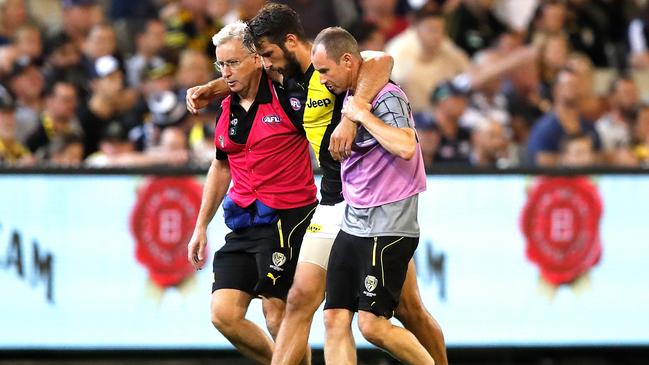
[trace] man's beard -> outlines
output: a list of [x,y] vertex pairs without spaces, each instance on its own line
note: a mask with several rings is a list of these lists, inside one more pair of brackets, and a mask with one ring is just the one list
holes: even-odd
[[286,58],[286,63],[285,67],[281,70],[281,74],[285,77],[290,78],[294,78],[302,72],[301,66],[298,61],[295,53],[287,51],[283,46],[279,48],[281,48],[284,54],[285,60]]

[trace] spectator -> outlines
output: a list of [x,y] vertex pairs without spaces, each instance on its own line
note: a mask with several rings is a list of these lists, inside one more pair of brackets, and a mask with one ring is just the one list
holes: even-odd
[[493,46],[496,42],[500,34],[506,31],[507,27],[495,16],[492,10],[494,0],[462,0],[460,4],[450,18],[449,35],[453,41],[470,56],[485,48]]
[[0,164],[8,165],[21,164],[26,164],[32,161],[31,155],[28,149],[17,140],[15,132],[16,130],[16,121],[14,115],[16,106],[13,99],[9,93],[5,88],[0,87]]
[[182,0],[170,3],[164,8],[160,12],[162,20],[166,23],[167,30],[165,40],[165,44],[170,48],[177,52],[183,49],[188,48],[206,52],[210,49],[209,45],[211,37],[220,26],[215,19],[211,19],[207,11],[207,0]]
[[41,159],[44,162],[54,166],[63,167],[80,167],[83,160],[84,154],[84,145],[83,138],[78,135],[73,133],[68,133],[54,137],[51,142],[45,150],[40,150],[45,152]]
[[42,64],[43,58],[43,44],[40,31],[35,25],[23,25],[16,31],[13,43],[17,51],[17,57],[27,57],[34,61],[37,64]]
[[601,148],[600,139],[592,123],[583,118],[580,112],[580,104],[583,98],[582,90],[579,86],[579,76],[572,70],[567,68],[560,71],[553,89],[553,109],[536,122],[530,133],[528,143],[528,157],[531,164],[544,167],[555,167],[559,161],[560,143],[565,136],[584,134],[593,140],[593,146],[598,152]]
[[79,115],[85,136],[85,144],[84,149],[87,154],[94,153],[98,148],[101,133],[108,121],[122,117],[126,112],[132,109],[137,99],[137,94],[134,90],[125,88],[123,72],[119,68],[118,61],[112,56],[109,55],[98,58],[95,62],[94,69],[94,78],[90,81],[91,89],[91,94],[87,103],[82,104],[79,111]]
[[614,164],[624,164],[628,157],[631,148],[632,138],[631,127],[634,121],[636,109],[639,99],[638,90],[632,78],[625,76],[621,76],[614,79],[610,84],[608,99],[610,107],[609,112],[596,121],[596,129],[601,138],[605,161]]
[[[468,107],[461,118],[461,124],[471,130],[475,125],[489,121],[495,121],[501,124],[505,129],[507,134],[511,136],[510,125],[510,116],[508,111],[507,100],[502,91],[502,74],[497,74],[477,85],[472,85],[472,91],[469,101]],[[497,65],[502,62],[503,57],[494,51],[488,50],[481,53],[477,56],[472,68],[477,69],[485,69]]]
[[432,114],[425,112],[415,114],[416,126],[419,136],[425,166],[428,168],[439,165],[469,165],[471,150],[471,131],[467,128],[460,126],[459,119],[466,109],[467,99],[466,91],[451,82],[445,81],[438,85],[431,95],[431,100],[434,105],[434,110]]
[[386,48],[388,53],[394,57],[394,66],[392,76],[393,80],[400,84],[410,99],[412,110],[416,112],[430,110],[428,97],[438,84],[444,80],[448,80],[469,69],[469,59],[463,51],[456,46],[447,38],[445,30],[445,21],[442,14],[425,10],[415,12],[413,24],[410,28],[389,42]]
[[385,47],[385,37],[376,24],[362,19],[351,24],[347,29],[353,37],[357,40],[360,51],[370,50],[375,51],[383,51]]
[[148,19],[156,18],[158,14],[157,0],[110,0],[106,6],[110,18],[117,35],[118,48],[125,54],[130,54],[134,53],[135,44],[135,39],[147,22]]
[[186,147],[186,142],[182,133],[170,128],[163,133],[161,147],[143,152],[134,151],[135,146],[128,136],[128,132],[121,122],[115,120],[108,123],[102,134],[99,150],[91,155],[85,161],[85,165],[93,167],[128,167],[165,164],[174,165],[185,164],[188,160],[188,153]]
[[562,167],[579,168],[589,167],[595,165],[597,161],[596,154],[593,143],[593,140],[590,136],[579,133],[574,135],[567,135],[563,137],[560,143],[558,165]]
[[86,71],[88,78],[92,78],[95,73],[95,62],[100,58],[106,56],[111,56],[118,60],[121,69],[121,61],[117,55],[116,40],[115,32],[111,24],[103,23],[93,26],[84,43],[82,60],[82,63]]
[[23,57],[16,60],[13,65],[12,69],[6,78],[5,83],[11,93],[15,96],[16,102],[16,137],[21,143],[25,143],[27,138],[38,127],[38,119],[43,107],[43,101],[42,96],[44,85],[44,79],[37,66],[27,57]]
[[63,29],[57,32],[50,41],[60,42],[59,38],[65,38],[71,40],[79,50],[82,48],[88,34],[93,26],[102,22],[102,11],[96,1],[92,0],[62,0],[61,2],[63,13]]
[[580,53],[574,53],[570,55],[566,64],[568,68],[570,68],[575,71],[579,78],[579,87],[581,88],[583,97],[580,107],[581,112],[586,119],[595,121],[600,118],[606,110],[605,99],[595,93],[594,82],[594,68],[592,63],[588,57]]
[[11,43],[11,41],[15,36],[18,29],[28,21],[25,0],[4,0],[0,2],[0,46]]
[[159,55],[164,46],[165,36],[165,25],[160,19],[148,19],[143,22],[141,27],[135,31],[135,54],[128,58],[126,62],[126,79],[130,87],[138,87],[141,81],[141,77],[147,64],[153,62],[161,62],[165,60]]
[[40,117],[37,129],[27,138],[26,145],[32,153],[44,148],[47,148],[54,137],[70,134],[81,135],[82,131],[80,124],[76,116],[75,111],[78,101],[77,96],[77,92],[73,84],[61,81],[57,82],[45,90],[45,107],[43,112]]
[[180,55],[178,67],[175,77],[176,77],[176,85],[181,91],[182,99],[184,100],[186,90],[191,87],[209,82],[213,78],[214,68],[208,57],[204,53],[193,50],[184,50]]
[[470,160],[472,166],[487,168],[503,168],[515,166],[517,165],[516,155],[511,153],[511,149],[510,142],[506,134],[504,126],[499,122],[491,120],[486,120],[479,123],[473,128],[471,136],[472,150]]
[[527,161],[527,142],[530,130],[535,122],[551,109],[551,101],[543,97],[538,63],[535,59],[521,65],[513,70],[503,88],[504,94],[507,99],[508,111],[511,117],[512,141],[516,150],[515,154],[519,163]]
[[555,82],[558,72],[567,65],[570,52],[569,44],[567,38],[563,35],[553,35],[545,38],[544,42],[540,43],[541,47],[540,72],[541,77],[542,95],[543,98],[552,99],[552,86]]
[[78,91],[84,91],[87,87],[87,77],[84,69],[81,63],[81,53],[79,48],[75,45],[73,41],[66,36],[60,36],[47,45],[47,54],[45,59],[45,63],[42,69],[47,85],[51,85],[58,81],[64,81],[75,85]]
[[409,23],[406,18],[397,14],[396,9],[398,3],[397,0],[359,0],[363,20],[376,24],[384,36],[386,41],[389,41],[393,38],[398,35],[409,27]]
[[547,0],[542,2],[538,9],[535,18],[532,23],[532,28],[530,32],[532,43],[538,44],[542,44],[546,42],[547,38],[560,35],[564,35],[564,31],[566,27],[567,8],[564,2],[560,0]]
[[157,143],[157,134],[152,119],[152,114],[147,101],[155,95],[170,92],[176,95],[175,73],[175,69],[173,65],[163,60],[155,59],[145,67],[142,77],[142,82],[140,86],[140,96],[134,107],[125,116],[125,122],[130,131],[129,135],[136,145],[136,150],[143,151]]

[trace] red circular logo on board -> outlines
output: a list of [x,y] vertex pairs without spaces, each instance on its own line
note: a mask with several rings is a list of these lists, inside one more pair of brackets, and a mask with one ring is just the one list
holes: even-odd
[[570,283],[594,266],[599,261],[602,251],[599,230],[599,226],[602,210],[601,198],[594,184],[587,177],[542,177],[532,186],[521,216],[521,228],[526,239],[526,252],[528,259],[538,266],[544,279],[551,284],[558,285]]
[[192,177],[163,177],[148,179],[139,190],[137,201],[131,215],[131,231],[136,241],[136,259],[147,268],[153,282],[164,287],[176,285],[195,272],[192,266],[187,259],[187,244],[191,237],[196,219],[200,208],[202,188]]

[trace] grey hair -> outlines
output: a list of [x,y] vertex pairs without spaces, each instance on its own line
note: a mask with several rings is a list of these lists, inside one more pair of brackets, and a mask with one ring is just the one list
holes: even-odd
[[212,37],[212,42],[214,46],[218,47],[223,44],[231,40],[235,39],[240,40],[246,49],[251,53],[255,53],[254,42],[251,41],[251,34],[249,29],[246,23],[241,21],[236,21],[225,26],[217,33]]

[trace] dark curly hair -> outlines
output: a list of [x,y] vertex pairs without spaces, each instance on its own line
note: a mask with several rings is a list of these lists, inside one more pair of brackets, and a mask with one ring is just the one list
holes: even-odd
[[255,46],[259,47],[260,39],[265,38],[272,43],[282,47],[287,34],[292,34],[302,41],[306,40],[304,30],[298,15],[295,11],[286,5],[274,3],[268,3],[259,11],[255,17],[248,22],[248,26],[254,42]]

